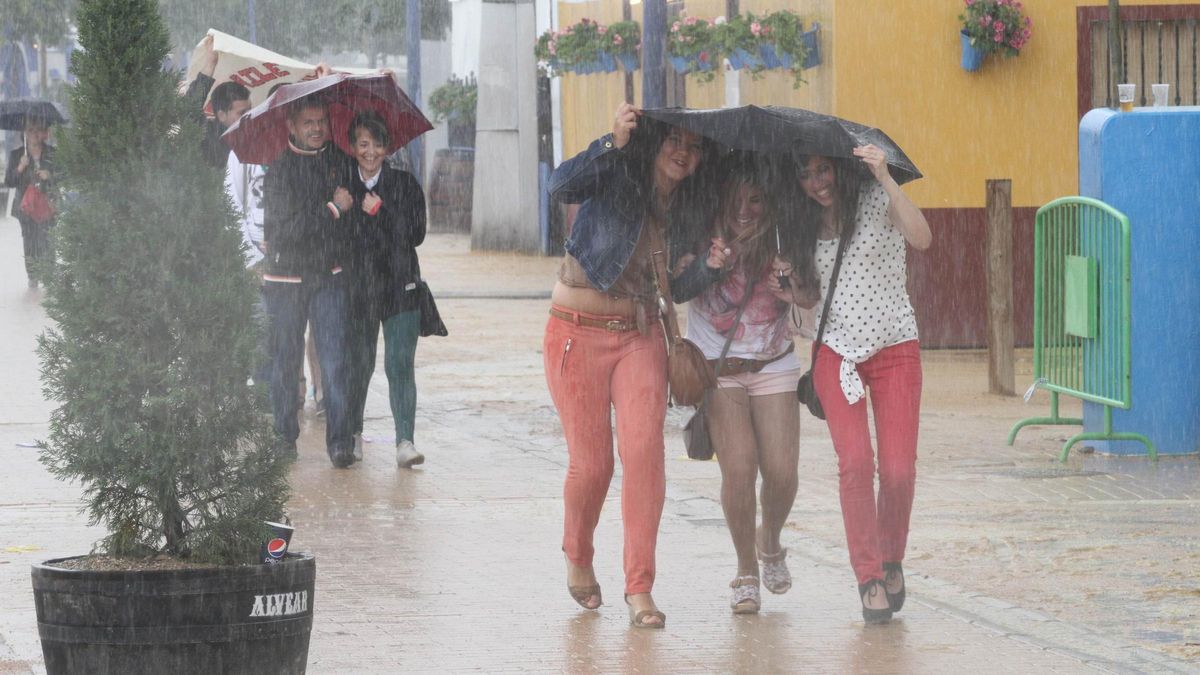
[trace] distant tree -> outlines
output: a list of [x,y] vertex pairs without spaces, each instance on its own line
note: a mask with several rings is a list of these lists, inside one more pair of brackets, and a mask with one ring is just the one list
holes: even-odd
[[69,32],[69,19],[76,0],[0,0],[0,28],[7,27],[13,31],[13,36],[22,40],[40,39],[50,44],[55,45],[63,43]]
[[204,561],[249,562],[255,558],[266,521],[280,518],[287,496],[286,461],[273,452],[271,434],[246,383],[257,342],[254,282],[244,267],[241,238],[218,171],[205,167],[200,150],[201,132],[187,101],[176,93],[176,77],[160,68],[168,48],[168,33],[153,0],[79,0],[77,19],[81,49],[72,59],[71,124],[61,141],[59,160],[65,188],[77,196],[62,209],[55,237],[60,261],[48,286],[46,309],[55,324],[38,341],[44,393],[56,404],[41,461],[58,477],[80,482],[90,520],[109,529],[99,549],[115,555],[136,556],[161,553]]
[[[273,51],[300,58],[307,58],[326,50],[363,52],[373,64],[376,55],[383,53],[402,53],[404,49],[405,0],[255,0],[257,44]],[[176,53],[189,53],[210,27],[243,39],[249,39],[247,0],[161,0],[163,15],[170,29]],[[422,34],[425,39],[445,39],[450,27],[449,0],[422,0]]]

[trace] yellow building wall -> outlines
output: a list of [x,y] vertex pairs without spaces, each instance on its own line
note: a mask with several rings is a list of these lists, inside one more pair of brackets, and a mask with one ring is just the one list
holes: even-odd
[[[742,0],[741,11],[760,13],[786,8],[799,12],[808,27],[813,20],[821,22],[822,65],[804,72],[809,82],[796,91],[789,75],[774,72],[755,82],[747,73],[740,74],[740,103],[788,105],[826,112],[884,129],[905,151],[926,176],[906,188],[916,203],[925,208],[981,208],[985,201],[985,180],[993,178],[1012,178],[1014,206],[1038,206],[1056,197],[1077,192],[1077,80],[1076,6],[1106,6],[1106,2],[1075,2],[1071,0],[1023,0],[1026,14],[1033,19],[1033,37],[1016,58],[990,56],[980,70],[970,74],[960,68],[959,0]],[[622,98],[621,75],[563,76],[563,155],[570,157],[609,128],[613,111]],[[620,0],[598,0],[581,4],[558,3],[561,27],[587,16],[608,24],[620,19]],[[687,77],[687,102],[690,108],[720,107],[725,101],[721,76],[706,85]],[[708,19],[724,13],[724,0],[690,0],[685,14]],[[1121,0],[1122,5],[1193,4],[1184,0]],[[640,102],[640,70],[634,78]],[[640,21],[641,5],[634,5],[635,17]]]

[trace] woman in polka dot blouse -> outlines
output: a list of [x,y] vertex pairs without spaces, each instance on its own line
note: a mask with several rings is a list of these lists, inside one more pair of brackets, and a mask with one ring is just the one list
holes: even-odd
[[[762,173],[748,157],[734,155],[718,172],[724,177],[707,260],[714,265],[712,283],[688,304],[687,337],[700,347],[712,364],[718,362],[725,345],[729,345],[716,389],[707,399],[708,426],[722,473],[721,501],[737,558],[737,572],[733,581],[731,607],[735,614],[757,613],[761,605],[760,584],[775,594],[787,592],[792,582],[779,536],[796,497],[799,444],[799,408],[794,394],[802,369],[792,341],[791,306],[798,302],[810,308],[817,301],[815,276],[809,264],[796,266],[805,273],[795,274],[789,261],[811,262],[813,229],[784,228],[782,237],[777,238],[777,212],[768,196]],[[761,472],[762,525],[756,528],[756,485]],[[779,282],[780,273],[790,278],[786,287]]]
[[[838,459],[840,498],[851,564],[858,582],[864,620],[871,623],[887,621],[904,605],[905,585],[901,564],[906,546],[913,497],[922,375],[915,315],[906,291],[906,248],[927,249],[932,241],[926,219],[888,172],[885,152],[871,144],[854,149],[854,153],[874,177],[866,180],[853,160],[815,156],[800,158],[800,184],[806,221],[817,225],[815,260],[821,282],[822,308],[829,287],[840,238],[849,237],[814,367],[814,388],[822,404]],[[879,494],[874,485],[876,461],[865,406],[869,389],[878,446]]]

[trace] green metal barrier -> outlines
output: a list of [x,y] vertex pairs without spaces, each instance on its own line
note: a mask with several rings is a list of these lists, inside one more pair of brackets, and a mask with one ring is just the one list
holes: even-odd
[[1009,433],[1008,444],[1012,446],[1020,429],[1030,425],[1083,425],[1083,419],[1060,417],[1058,395],[1066,394],[1104,406],[1104,432],[1082,432],[1065,441],[1059,460],[1065,462],[1073,445],[1081,440],[1130,440],[1145,443],[1150,459],[1158,458],[1154,444],[1142,434],[1112,431],[1113,408],[1129,409],[1131,404],[1130,331],[1130,225],[1126,216],[1103,202],[1084,197],[1063,197],[1055,200],[1038,209],[1035,222],[1034,294],[1034,382],[1025,396],[1027,401],[1037,387],[1048,390],[1051,396],[1050,416],[1023,419]]

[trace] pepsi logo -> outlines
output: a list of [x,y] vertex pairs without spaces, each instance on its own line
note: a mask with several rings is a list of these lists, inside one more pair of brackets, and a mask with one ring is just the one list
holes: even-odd
[[267,553],[273,558],[282,558],[286,551],[288,545],[287,541],[281,538],[274,538],[267,543]]

